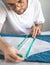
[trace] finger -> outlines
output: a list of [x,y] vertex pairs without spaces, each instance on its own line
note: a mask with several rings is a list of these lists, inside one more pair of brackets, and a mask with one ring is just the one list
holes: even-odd
[[22,62],[23,60],[16,59],[16,60],[11,57],[12,56],[7,56],[5,59],[6,62]]
[[17,57],[16,63],[17,62],[18,63],[23,61],[24,59],[18,56]]
[[23,61],[17,60],[13,61],[15,60],[10,60],[10,58],[8,58],[4,61],[9,62],[17,62],[18,63]]
[[40,30],[36,27],[35,26],[35,31],[33,32],[34,34],[34,39],[38,34],[38,30]]
[[32,35],[33,34],[33,30],[31,30],[30,34]]
[[37,33],[37,35],[40,35],[41,34],[41,30],[39,29]]
[[35,37],[35,27],[33,28],[32,37]]
[[7,62],[16,62],[16,60],[9,56],[7,59]]
[[17,60],[17,55],[16,54],[12,54],[9,56],[13,58],[13,59]]
[[23,61],[19,60],[16,60],[17,61],[14,61],[18,63]]
[[33,35],[33,33],[34,27],[32,27],[30,34]]
[[20,57],[16,54],[11,54],[13,55],[10,55],[13,59],[18,60],[16,59],[22,60],[24,59]]
[[15,50],[17,51],[14,53],[19,54],[19,50]]
[[38,29],[38,28],[35,29],[35,33],[34,37],[38,36],[37,35]]
[[17,55],[17,59],[21,61],[25,60],[23,59],[25,58],[22,58]]
[[35,29],[32,29],[32,37],[34,37]]
[[16,61],[8,55],[6,56],[5,57],[5,61],[7,62],[11,62],[9,61],[14,62]]

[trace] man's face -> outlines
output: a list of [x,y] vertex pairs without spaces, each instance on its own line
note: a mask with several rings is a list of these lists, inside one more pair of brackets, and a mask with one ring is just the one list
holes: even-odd
[[28,0],[6,0],[6,1],[10,6],[11,4],[12,9],[18,13],[19,14],[25,13],[23,12],[27,9],[28,5]]

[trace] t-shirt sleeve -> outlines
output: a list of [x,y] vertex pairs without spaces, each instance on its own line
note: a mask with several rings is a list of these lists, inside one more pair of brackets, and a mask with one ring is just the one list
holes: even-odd
[[36,17],[35,24],[40,24],[45,22],[45,21],[42,10],[41,5],[39,1],[40,0],[37,0],[36,5]]
[[4,23],[6,19],[6,12],[1,2],[0,3],[0,23],[4,24]]

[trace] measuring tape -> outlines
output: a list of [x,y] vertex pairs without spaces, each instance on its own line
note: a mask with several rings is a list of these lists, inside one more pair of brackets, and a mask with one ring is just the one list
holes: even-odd
[[[24,44],[30,35],[31,34],[27,34],[21,42],[17,45],[16,49],[18,49],[19,50]],[[25,57],[27,58],[30,52],[32,47],[35,40],[34,38],[32,41],[33,42],[31,42],[29,47],[26,53]],[[1,36],[8,36],[8,34],[2,34],[0,33]],[[16,34],[12,35],[10,33],[9,36],[11,35],[12,37],[15,36],[16,36]],[[23,57],[21,54],[18,54],[18,56]]]
[[19,50],[24,44],[28,38],[28,36],[31,34],[27,34],[29,35],[25,35],[27,36],[18,44],[16,48]]
[[35,41],[35,39],[32,39],[32,40],[28,49],[26,53],[26,56],[25,57],[27,58],[30,52],[33,45]]
[[[24,44],[28,38],[28,36],[31,34],[26,35],[26,36],[17,46],[18,51]],[[35,38],[33,38],[27,51],[25,57],[27,58],[30,52],[35,40]]]

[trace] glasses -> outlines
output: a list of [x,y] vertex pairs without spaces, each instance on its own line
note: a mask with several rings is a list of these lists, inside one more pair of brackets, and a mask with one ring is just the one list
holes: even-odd
[[21,0],[17,0],[15,1],[14,1],[10,2],[12,1],[7,1],[8,5],[9,4],[21,3],[23,1]]
[[8,2],[7,4],[11,7],[12,7],[16,8],[17,4],[18,3],[18,6],[21,2],[21,0],[18,0],[18,2],[15,2],[14,3]]

